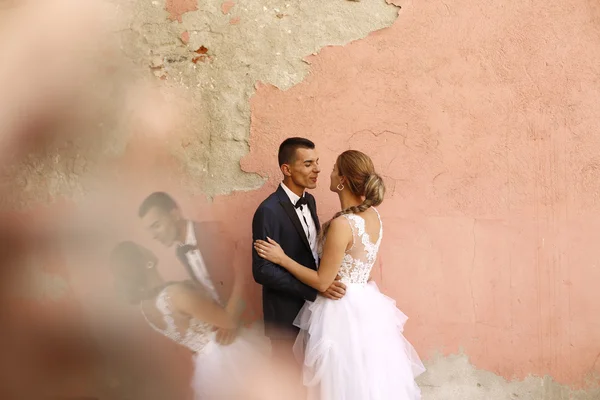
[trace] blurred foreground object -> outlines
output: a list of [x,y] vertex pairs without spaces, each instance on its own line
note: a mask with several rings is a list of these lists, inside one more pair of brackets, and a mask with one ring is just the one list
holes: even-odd
[[13,7],[2,10],[2,25],[0,29],[0,46],[3,50],[3,60],[0,64],[0,85],[4,95],[0,102],[0,151],[6,163],[6,154],[18,157],[35,146],[46,143],[49,135],[57,131],[60,126],[88,116],[84,111],[98,75],[107,73],[107,61],[117,53],[117,46],[110,32],[114,29],[117,14],[113,7],[100,1],[49,0],[44,2],[26,1],[15,1]]
[[[108,316],[92,334],[78,300],[71,294],[68,278],[28,265],[32,256],[50,264],[50,255],[66,241],[79,248],[85,257],[86,246],[97,246],[107,234],[101,227],[98,214],[87,216],[87,221],[53,211],[47,218],[22,218],[10,215],[0,218],[0,327],[0,400],[90,399],[135,400],[189,399],[190,390],[184,358],[164,356],[172,349],[157,350],[153,339],[125,329]],[[0,65],[0,85],[4,94],[0,99],[0,168],[17,165],[26,158],[60,144],[83,139],[94,141],[93,135],[103,133],[99,126],[113,127],[105,121],[125,121],[126,141],[141,162],[147,161],[164,143],[164,136],[175,131],[179,107],[165,107],[165,98],[150,84],[143,84],[136,79],[124,79],[129,72],[124,65],[113,33],[118,22],[116,9],[107,3],[90,0],[46,0],[42,2],[30,1],[15,1],[0,7],[0,45],[3,55]],[[257,370],[256,386],[248,388],[248,399],[287,399],[295,387],[282,387],[274,394],[264,380],[272,383],[273,375]],[[6,199],[21,196],[13,181],[4,180],[0,186],[0,198]],[[48,279],[54,282],[50,288],[44,287]],[[111,96],[114,88],[122,97]],[[83,258],[80,267],[87,266]]]
[[[99,95],[98,82],[109,80],[121,60],[113,33],[117,15],[115,7],[99,1],[48,0],[43,2],[29,1],[16,1],[0,6],[0,44],[3,54],[0,64],[0,86],[4,95],[0,98],[0,167],[4,168],[21,162],[26,157],[57,143],[65,143],[96,131],[93,127],[102,122],[100,110],[110,110],[111,104],[106,104],[107,96]],[[23,400],[95,398],[102,399],[150,399],[146,394],[123,394],[118,389],[119,383],[103,375],[106,361],[121,362],[107,359],[90,333],[76,299],[69,297],[68,282],[57,276],[58,296],[43,286],[50,274],[41,277],[42,284],[36,280],[43,271],[29,268],[29,260],[34,254],[44,262],[51,260],[47,253],[58,247],[64,233],[64,216],[56,215],[45,220],[9,216],[0,217],[0,327],[0,398],[4,400]],[[107,333],[104,341],[125,358],[139,356],[130,366],[145,371],[140,365],[148,362],[148,357],[140,357],[135,347],[129,346],[135,338],[119,337]],[[4,199],[19,196],[10,180],[4,180],[0,186],[0,197]],[[133,86],[122,88],[135,93]],[[106,332],[115,330],[107,325]]]

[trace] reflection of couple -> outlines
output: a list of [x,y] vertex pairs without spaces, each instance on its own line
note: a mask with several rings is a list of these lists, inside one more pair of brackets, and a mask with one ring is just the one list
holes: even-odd
[[253,219],[254,250],[253,255],[253,272],[255,280],[263,286],[263,308],[267,334],[271,339],[274,355],[287,359],[293,352],[302,361],[304,381],[311,399],[330,400],[415,400],[420,398],[420,390],[413,379],[425,370],[414,349],[402,334],[406,316],[396,308],[394,301],[380,293],[377,287],[370,279],[371,270],[376,260],[382,238],[383,228],[377,207],[383,200],[385,187],[370,158],[359,151],[346,151],[338,157],[330,175],[330,190],[338,194],[342,209],[320,230],[314,197],[304,191],[316,187],[320,169],[314,144],[307,139],[291,138],[282,143],[279,150],[279,164],[285,179],[279,188],[260,205]]
[[255,330],[240,327],[243,308],[241,293],[242,282],[234,271],[232,245],[217,223],[197,223],[184,219],[178,206],[167,193],[158,192],[148,196],[139,209],[139,216],[147,229],[156,240],[169,247],[176,244],[177,256],[192,278],[192,282],[165,282],[157,270],[157,257],[149,250],[132,242],[122,242],[113,250],[112,263],[118,283],[131,302],[140,305],[142,313],[150,326],[160,333],[195,353],[195,369],[193,386],[196,398],[208,399],[219,398],[236,398],[244,391],[249,370],[258,367],[268,348],[263,336]]
[[[302,364],[304,381],[311,399],[328,400],[418,400],[421,392],[413,379],[425,370],[415,351],[402,335],[406,316],[397,309],[393,300],[381,294],[369,276],[376,260],[383,234],[381,219],[376,208],[383,200],[385,188],[369,157],[359,151],[346,151],[338,157],[331,173],[330,190],[338,194],[342,210],[321,228],[317,215],[315,199],[304,190],[315,188],[320,170],[314,144],[307,139],[291,138],[281,143],[278,161],[285,178],[277,190],[258,207],[252,223],[254,245],[252,267],[255,280],[263,286],[263,309],[267,335],[276,358],[286,363],[295,354]],[[264,358],[262,336],[253,330],[239,329],[240,280],[235,279],[226,298],[224,279],[233,261],[222,258],[234,253],[216,227],[185,221],[174,201],[164,193],[150,195],[140,208],[140,216],[155,239],[168,246],[178,242],[177,253],[196,283],[165,283],[156,270],[156,258],[148,250],[129,242],[121,243],[113,254],[115,272],[133,302],[139,303],[149,324],[164,335],[196,352],[196,369],[194,383],[197,399],[230,398],[249,398],[240,394],[253,382],[245,381]],[[281,393],[280,398],[292,398],[295,393]]]

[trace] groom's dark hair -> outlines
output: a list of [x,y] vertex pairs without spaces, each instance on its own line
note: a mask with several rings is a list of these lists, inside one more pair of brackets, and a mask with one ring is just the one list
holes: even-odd
[[147,214],[149,210],[156,207],[165,212],[169,212],[179,207],[178,206],[174,199],[168,194],[164,192],[154,192],[147,197],[142,203],[139,208],[138,212],[138,216],[142,218]]
[[278,155],[278,161],[280,167],[285,164],[289,164],[293,163],[296,152],[296,150],[300,148],[313,149],[315,148],[315,144],[308,139],[299,137],[293,137],[287,139],[282,142],[279,148]]

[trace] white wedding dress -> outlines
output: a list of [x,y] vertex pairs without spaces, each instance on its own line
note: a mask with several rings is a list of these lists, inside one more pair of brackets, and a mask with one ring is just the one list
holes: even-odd
[[193,318],[190,319],[188,327],[184,334],[180,333],[176,326],[171,309],[167,287],[160,292],[156,299],[156,307],[162,315],[166,329],[162,329],[151,322],[142,311],[149,325],[158,332],[195,353],[194,358],[194,373],[192,381],[192,386],[195,400],[203,400],[238,399],[241,393],[245,391],[252,382],[248,381],[252,371],[265,367],[269,359],[270,346],[268,340],[255,328],[243,328],[238,335],[233,343],[226,346],[219,345],[215,340],[215,333],[211,325]]
[[420,400],[420,390],[414,378],[426,371],[415,350],[402,334],[407,317],[397,308],[394,300],[382,294],[374,282],[368,282],[381,242],[383,230],[379,214],[374,207],[379,221],[379,235],[374,243],[365,229],[365,221],[360,215],[350,214],[344,216],[352,228],[354,243],[346,253],[339,271],[341,281],[347,285],[346,295],[341,300],[331,300],[320,296],[313,302],[306,302],[294,323],[301,329],[293,350],[298,358],[303,360],[304,384],[308,387],[310,400]]

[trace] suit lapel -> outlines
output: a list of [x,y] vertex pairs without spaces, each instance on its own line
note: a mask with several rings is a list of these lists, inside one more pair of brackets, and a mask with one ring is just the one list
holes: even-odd
[[280,201],[281,205],[290,219],[300,237],[307,248],[312,251],[305,232],[303,227],[297,214],[296,210],[294,206],[291,202],[288,196],[280,185],[277,191]]
[[287,202],[283,201],[280,203],[288,215],[306,247],[310,250],[310,245],[307,238],[304,230],[294,207],[289,200]]
[[186,255],[182,249],[181,247],[178,247],[176,251],[177,256],[181,263],[185,268],[192,280],[197,283],[199,282],[191,266],[190,265]]
[[215,266],[213,260],[212,254],[213,246],[210,246],[211,240],[202,240],[201,235],[206,234],[210,234],[207,232],[203,232],[199,223],[194,223],[194,233],[198,249],[199,250],[204,262],[204,266],[208,275],[208,278],[216,288],[215,280],[213,279],[214,271],[211,269]]
[[317,233],[321,232],[320,231],[320,224],[316,210],[316,204],[315,200],[313,196],[309,196],[308,199],[308,206],[312,217],[316,227]]

